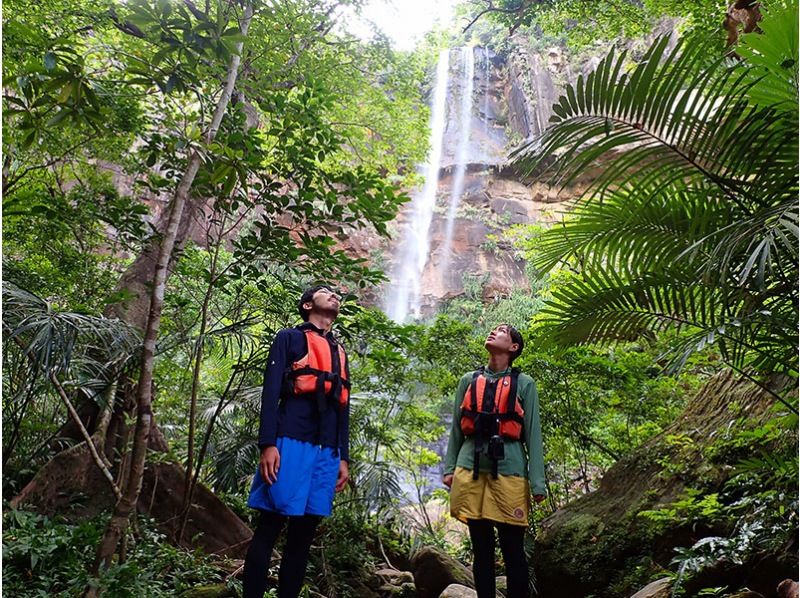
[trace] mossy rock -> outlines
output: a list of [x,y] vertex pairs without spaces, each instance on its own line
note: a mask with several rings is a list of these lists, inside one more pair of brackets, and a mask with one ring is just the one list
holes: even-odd
[[463,565],[455,559],[442,551],[432,547],[423,547],[412,556],[411,563],[415,582],[419,598],[437,598],[446,587],[452,584],[474,587],[474,581],[471,572]]
[[[730,373],[723,373],[709,380],[696,394],[673,424],[610,468],[602,479],[599,489],[570,503],[541,522],[533,557],[540,598],[580,598],[591,595],[597,598],[617,598],[631,595],[665,570],[655,563],[668,563],[674,555],[674,548],[690,546],[703,537],[728,534],[723,523],[679,520],[657,525],[638,513],[680,501],[687,488],[699,488],[710,493],[718,491],[725,482],[731,468],[718,461],[722,453],[708,450],[717,437],[714,433],[732,419],[731,404],[747,414],[753,423],[769,418],[768,411],[773,402],[770,396]],[[718,459],[712,464],[708,458],[713,455]]]
[[237,595],[235,591],[224,584],[209,584],[205,585],[197,586],[181,593],[179,598],[236,598]]

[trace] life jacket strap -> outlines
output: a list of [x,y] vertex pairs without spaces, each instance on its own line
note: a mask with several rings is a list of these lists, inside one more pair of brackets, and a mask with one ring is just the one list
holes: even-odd
[[[309,366],[304,367],[288,371],[285,376],[290,383],[300,376],[309,375],[315,376],[317,380],[315,386],[314,392],[295,395],[300,397],[305,396],[315,398],[321,414],[327,409],[327,398],[340,396],[343,388],[349,391],[351,387],[350,381],[342,377],[340,374],[317,369]],[[332,382],[331,392],[325,393],[325,382]]]
[[478,480],[479,476],[479,468],[480,456],[482,449],[482,441],[480,437],[476,435],[474,442],[473,468],[472,477],[473,480]]
[[[520,372],[519,368],[512,368],[510,375],[510,387],[508,397],[506,404],[506,415],[516,415],[516,409],[518,381]],[[515,418],[510,418],[521,422],[522,418],[517,417]]]
[[482,375],[484,371],[483,366],[473,373],[472,380],[470,387],[470,409],[472,413],[478,413],[477,390],[477,382],[478,378]]
[[474,415],[475,428],[474,441],[473,470],[472,475],[473,480],[479,480],[479,473],[480,455],[482,451],[483,424],[481,415],[478,410],[477,389],[477,380],[484,373],[484,368],[482,367],[473,373],[472,380],[470,387],[470,406],[469,413]]

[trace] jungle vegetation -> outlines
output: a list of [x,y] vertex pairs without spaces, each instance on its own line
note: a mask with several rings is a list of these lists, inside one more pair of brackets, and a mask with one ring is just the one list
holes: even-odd
[[[775,395],[774,419],[724,435],[714,450],[741,456],[731,495],[711,499],[701,491],[649,517],[654,524],[727,520],[731,536],[684,549],[662,571],[681,579],[715,563],[765,548],[745,532],[770,526],[763,542],[780,543],[796,532],[798,231],[797,4],[791,0],[765,4],[759,28],[725,50],[722,12],[713,3],[621,3],[630,13],[592,13],[584,0],[535,4],[517,15],[471,8],[451,34],[457,40],[466,21],[501,47],[510,35],[543,36],[578,47],[593,39],[645,35],[644,26],[665,15],[683,17],[680,40],[658,37],[641,56],[612,49],[592,73],[568,87],[544,136],[520,147],[511,158],[523,176],[565,184],[598,159],[608,166],[559,226],[521,225],[508,230],[508,240],[529,265],[530,286],[487,305],[478,280],[431,319],[399,326],[373,306],[385,273],[340,249],[349,234],[365,229],[386,237],[426,154],[427,78],[441,38],[432,35],[415,52],[397,52],[380,35],[368,42],[348,34],[341,22],[354,2],[301,0],[228,2],[11,0],[3,5],[3,574],[12,595],[173,595],[214,581],[239,588],[228,561],[202,554],[186,530],[193,493],[211,492],[242,521],[253,522],[244,502],[255,463],[260,384],[273,333],[296,322],[295,301],[305,284],[334,279],[347,296],[337,330],[354,360],[352,482],[315,544],[310,578],[324,595],[358,596],[350,580],[365,574],[382,550],[401,555],[429,543],[465,559],[467,551],[428,517],[427,501],[444,499],[419,472],[436,472],[438,443],[458,377],[482,362],[485,333],[501,319],[523,330],[528,348],[517,365],[537,378],[543,409],[549,496],[532,524],[596,487],[605,471],[669,425],[703,383],[727,367]],[[135,512],[147,464],[175,463],[186,503],[171,534]],[[32,482],[63,471],[78,453],[99,473],[104,487],[72,485],[67,495],[40,493],[39,507],[13,500]]]

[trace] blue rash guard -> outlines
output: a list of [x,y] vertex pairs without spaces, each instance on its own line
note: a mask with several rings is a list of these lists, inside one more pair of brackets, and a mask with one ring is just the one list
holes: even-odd
[[[322,330],[307,322],[294,328],[284,329],[278,332],[273,342],[268,359],[262,394],[258,444],[260,449],[270,446],[277,446],[279,437],[290,438],[338,450],[339,459],[349,461],[349,406],[341,411],[334,400],[329,401],[327,409],[320,414],[315,400],[302,397],[281,397],[285,373],[293,364],[307,353],[305,330],[310,329],[323,334]],[[338,343],[331,333],[326,333],[329,342]],[[349,359],[346,368],[349,381]]]

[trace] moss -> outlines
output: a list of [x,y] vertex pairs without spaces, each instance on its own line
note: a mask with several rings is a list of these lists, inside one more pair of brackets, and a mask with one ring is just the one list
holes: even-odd
[[211,584],[194,587],[180,594],[180,598],[233,598],[237,595],[235,591],[224,584]]
[[561,528],[544,553],[540,555],[538,570],[570,571],[574,578],[580,580],[581,588],[574,591],[584,592],[593,587],[598,598],[611,598],[633,593],[657,575],[662,574],[664,570],[655,564],[651,555],[653,544],[659,540],[659,530],[649,522],[638,517],[638,513],[649,501],[642,500],[618,519],[611,521],[584,513],[576,515]]

